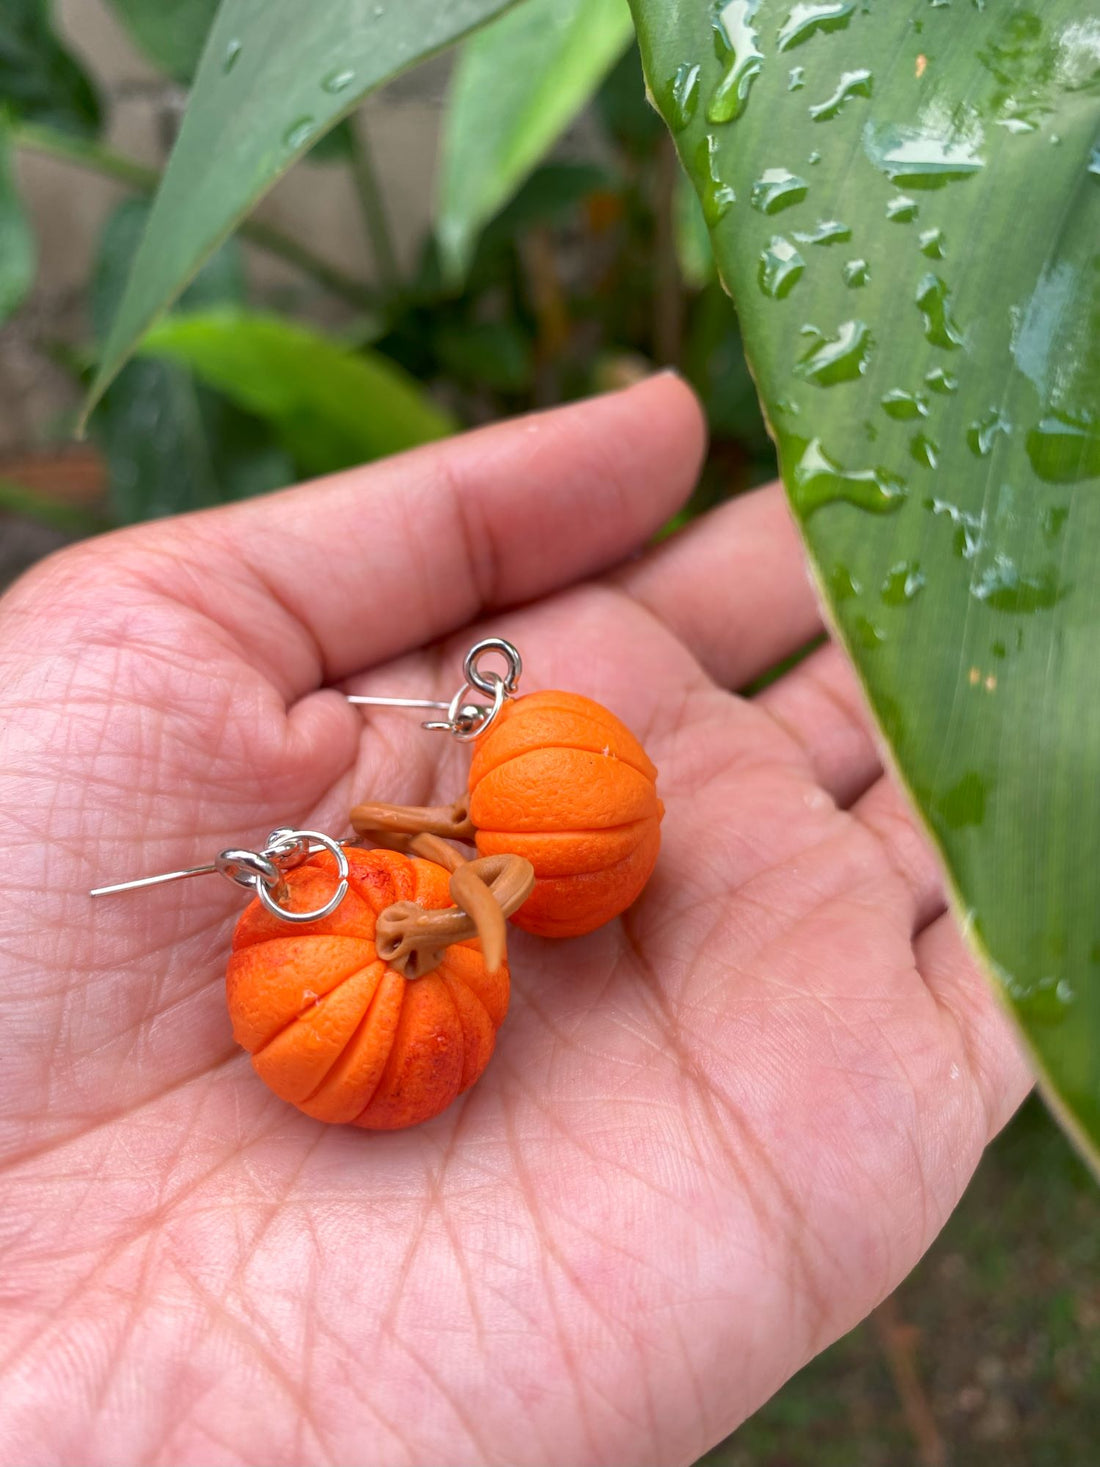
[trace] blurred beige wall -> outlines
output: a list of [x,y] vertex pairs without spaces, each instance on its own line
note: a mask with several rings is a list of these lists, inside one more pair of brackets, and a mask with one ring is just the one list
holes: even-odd
[[[70,380],[36,349],[35,343],[52,340],[79,343],[87,339],[82,296],[99,232],[108,214],[125,193],[118,185],[48,158],[23,154],[16,165],[39,242],[39,277],[31,300],[0,334],[0,454],[12,454],[62,434],[76,399]],[[180,113],[183,97],[142,59],[103,0],[55,0],[55,15],[68,43],[98,81],[108,110],[107,143],[146,164],[163,165]],[[370,100],[362,112],[401,257],[409,262],[428,221],[439,118],[446,84],[446,60],[418,68]],[[370,252],[346,169],[339,166],[299,165],[263,203],[257,215],[308,242],[315,251],[351,273],[371,275]],[[269,257],[250,250],[250,275],[259,294],[299,283],[299,277]]]

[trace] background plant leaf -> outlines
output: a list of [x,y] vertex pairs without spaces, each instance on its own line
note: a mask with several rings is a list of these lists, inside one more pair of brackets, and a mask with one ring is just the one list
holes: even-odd
[[[139,359],[128,364],[111,385],[90,424],[107,461],[110,510],[116,521],[129,522],[204,507],[281,487],[296,478],[295,464],[276,440],[267,424],[200,384],[184,365]],[[113,317],[148,217],[149,204],[134,199],[121,205],[109,219],[101,237],[90,298],[93,327],[100,342]],[[238,247],[231,241],[210,260],[186,292],[182,304],[194,310],[244,299],[244,270]]]
[[108,0],[109,4],[139,47],[157,67],[181,82],[188,83],[197,67],[205,41],[218,7],[219,0]]
[[10,130],[5,120],[0,116],[0,323],[4,322],[22,303],[33,284],[36,262],[36,248],[35,241],[14,176]]
[[437,232],[446,269],[457,278],[466,270],[479,229],[501,208],[587,102],[629,43],[634,29],[626,0],[526,0],[465,44],[456,69],[444,127]]
[[784,478],[836,626],[850,650],[907,785],[943,853],[966,925],[1014,1009],[1064,1117],[1095,1154],[1100,1137],[1100,678],[1096,652],[1100,613],[1100,181],[1100,33],[1092,0],[1050,0],[1044,5],[815,2],[633,0],[650,88],[695,179],[780,452]]
[[89,410],[157,316],[175,300],[189,279],[280,176],[376,86],[503,11],[512,0],[409,0],[381,5],[372,0],[330,0],[323,5],[302,6],[301,0],[223,0],[194,82],[189,106],[89,398]]
[[278,318],[229,308],[170,316],[154,327],[142,344],[142,353],[189,367],[203,381],[275,427],[281,441],[304,473],[320,475],[435,440],[455,430],[452,420],[429,399],[413,378],[384,356],[368,351],[356,352],[310,328]]
[[101,120],[101,110],[95,89],[82,67],[59,42],[51,26],[49,0],[4,0],[0,13],[0,101],[15,118],[83,135],[97,133]]
[[673,202],[676,249],[682,275],[686,283],[699,290],[715,277],[715,262],[705,218],[699,198],[686,173],[681,172],[677,178]]

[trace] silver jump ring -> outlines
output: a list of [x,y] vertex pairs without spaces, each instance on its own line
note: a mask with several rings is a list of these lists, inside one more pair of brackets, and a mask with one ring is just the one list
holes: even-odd
[[286,922],[302,924],[323,920],[332,914],[344,899],[349,888],[349,865],[346,854],[340,843],[325,834],[309,830],[280,830],[272,832],[265,855],[289,867],[300,865],[313,853],[314,843],[330,853],[335,859],[339,881],[336,891],[330,899],[320,907],[306,911],[293,911],[280,905],[270,887],[264,881],[257,881],[255,888],[262,904],[269,913]]
[[[488,706],[475,704],[465,705],[466,695],[475,691],[469,684],[464,684],[453,698],[447,712],[447,726],[454,737],[461,742],[471,742],[486,732],[500,714],[508,695],[505,682],[494,674],[494,681],[488,690],[494,701]],[[476,709],[479,716],[470,718],[471,709]]]
[[280,871],[272,858],[266,853],[261,853],[246,849],[229,849],[219,853],[214,862],[214,869],[238,885],[259,892],[273,890],[278,887],[282,879]]
[[[464,660],[463,669],[467,687],[495,698],[496,684],[501,682],[507,696],[514,696],[517,691],[523,668],[522,659],[516,647],[505,639],[493,637],[482,640],[472,647]],[[496,653],[504,659],[507,671],[503,681],[497,673],[482,674],[478,667],[479,658],[488,653]]]

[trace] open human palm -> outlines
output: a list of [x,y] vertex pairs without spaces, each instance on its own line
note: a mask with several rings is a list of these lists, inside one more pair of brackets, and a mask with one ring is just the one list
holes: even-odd
[[[778,489],[737,500],[641,557],[634,554],[690,490],[702,443],[697,409],[680,382],[664,376],[625,393],[479,433],[303,489],[86,544],[40,566],[0,604],[1,765],[7,881],[0,916],[5,1057],[0,1074],[0,1458],[11,1463],[689,1463],[895,1286],[934,1236],[1028,1082],[1014,1040],[947,914],[937,865],[880,762],[842,657],[825,645],[751,701],[731,693],[814,637],[818,616]],[[462,792],[467,753],[400,712],[360,714],[333,688],[450,696],[467,646],[487,632],[508,636],[525,654],[524,688],[566,687],[603,701],[640,736],[657,765],[666,814],[659,867],[635,908],[591,937],[562,943],[512,934],[513,1005],[485,1077],[440,1118],[412,1131],[376,1134],[316,1123],[268,1094],[230,1038],[222,985],[229,935],[244,894],[213,877],[91,903],[91,885],[195,863],[289,823],[342,834],[357,799],[439,803]]]

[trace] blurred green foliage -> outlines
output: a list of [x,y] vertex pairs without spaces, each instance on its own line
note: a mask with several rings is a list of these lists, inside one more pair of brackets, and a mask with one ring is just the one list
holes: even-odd
[[[457,162],[444,186],[439,221],[397,278],[383,280],[366,259],[356,281],[329,269],[306,235],[271,246],[300,266],[301,286],[263,299],[249,286],[242,245],[232,238],[200,272],[136,357],[124,368],[91,418],[90,430],[108,462],[110,518],[127,522],[239,498],[428,440],[447,431],[587,395],[671,363],[690,377],[707,406],[714,440],[693,510],[772,475],[775,462],[742,353],[734,312],[715,279],[706,233],[660,121],[647,102],[638,55],[623,23],[626,8],[610,3],[594,17],[573,16],[579,34],[595,25],[604,50],[596,67],[566,29],[546,62],[548,83],[570,93],[549,126],[535,127],[517,92],[511,114],[497,119],[496,153],[488,160],[461,142],[486,124],[460,80],[516,33],[526,38],[522,4],[470,40],[442,126]],[[52,28],[48,0],[20,0],[0,17],[0,103],[11,119],[11,140],[142,186],[142,172],[104,146],[100,92]],[[92,338],[64,355],[87,383],[121,299],[150,208],[144,198],[126,201],[106,223],[87,285]],[[215,5],[151,0],[109,0],[143,52],[176,83],[194,72]],[[374,177],[364,119],[355,113],[320,140],[304,161],[349,168],[376,252],[390,247],[386,207]],[[0,277],[0,307],[16,310],[30,285],[33,262],[19,198],[7,182],[0,151],[0,233],[26,242]],[[477,184],[460,219],[462,272],[446,268],[439,243],[468,184]],[[335,293],[344,297],[339,334],[317,329],[317,306]],[[585,118],[560,156],[552,145],[583,110]],[[246,239],[266,244],[262,226],[250,226]],[[78,154],[61,139],[82,136]]]

